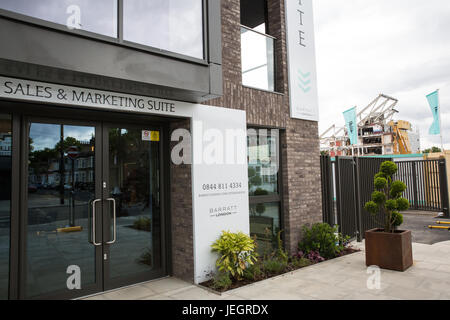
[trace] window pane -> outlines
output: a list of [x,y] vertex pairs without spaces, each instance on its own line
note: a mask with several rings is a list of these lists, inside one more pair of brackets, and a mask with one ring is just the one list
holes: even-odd
[[243,85],[265,90],[272,91],[275,89],[274,82],[274,39],[248,29],[241,27],[241,47],[242,69],[242,79]]
[[250,205],[250,232],[252,237],[256,235],[258,250],[261,253],[269,251],[277,245],[277,234],[280,230],[280,216],[279,203],[259,203]]
[[262,196],[278,194],[278,175],[279,161],[278,156],[279,152],[278,137],[278,130],[268,130],[262,129],[258,130],[252,129],[248,129],[248,160],[249,196]]
[[0,300],[8,299],[9,266],[10,246],[10,232],[11,200],[11,167],[12,145],[11,120],[10,116],[4,115],[0,115]]
[[203,59],[203,25],[202,0],[128,0],[124,2],[124,40],[133,42],[169,51]]
[[113,37],[117,37],[117,0],[32,0],[2,0],[0,3],[0,8],[22,14],[52,22],[64,25],[68,25],[68,21],[78,24],[80,29],[96,33]]

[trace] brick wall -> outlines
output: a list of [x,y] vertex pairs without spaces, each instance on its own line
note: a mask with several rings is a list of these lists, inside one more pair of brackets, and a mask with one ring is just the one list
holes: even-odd
[[[194,278],[193,227],[192,204],[192,192],[191,169],[191,165],[181,164],[183,165],[174,165],[171,160],[170,171],[170,184],[171,240],[172,268],[172,274],[181,279],[192,282]],[[189,130],[190,124],[189,119],[170,123],[170,135],[174,129],[182,128]],[[178,143],[172,142],[170,150]]]
[[253,89],[242,86],[241,73],[240,28],[240,0],[222,0],[223,87],[223,97],[205,102],[210,105],[243,110],[247,111],[247,124],[252,125],[281,128],[282,168],[284,199],[284,219],[286,246],[289,251],[294,252],[300,236],[300,230],[303,225],[322,221],[320,175],[320,155],[318,129],[318,122],[291,119],[289,111],[288,80],[284,4],[284,0],[268,0],[269,34],[277,39],[275,44],[276,64],[276,93]]

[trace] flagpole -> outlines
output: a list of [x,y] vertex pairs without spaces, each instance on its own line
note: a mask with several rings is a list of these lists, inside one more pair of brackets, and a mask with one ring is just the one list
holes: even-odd
[[439,89],[437,89],[438,97],[438,102],[439,116],[440,134],[441,145],[441,149],[444,154],[445,151],[443,142],[442,127],[441,110],[440,98]]

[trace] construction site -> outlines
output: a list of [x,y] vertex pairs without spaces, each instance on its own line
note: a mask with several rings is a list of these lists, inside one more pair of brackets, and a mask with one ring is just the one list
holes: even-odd
[[394,115],[399,114],[395,108],[399,100],[383,94],[381,94],[357,114],[358,139],[357,144],[352,145],[345,125],[341,126],[334,124],[320,135],[321,151],[333,157],[338,156],[365,156],[388,155],[413,154],[420,153],[420,133],[414,129],[410,122],[402,120],[394,120]]

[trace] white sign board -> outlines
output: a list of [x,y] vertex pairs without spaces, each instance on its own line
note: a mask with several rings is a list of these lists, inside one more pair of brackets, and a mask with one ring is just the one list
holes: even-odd
[[315,121],[319,121],[318,95],[317,86],[315,51],[313,12],[312,0],[285,0],[287,35],[289,83],[290,103],[291,118]]
[[236,112],[223,108],[196,108],[192,119],[193,145],[194,162],[193,166],[194,228],[195,283],[200,283],[206,280],[209,273],[215,269],[215,264],[218,254],[211,254],[211,245],[218,237],[222,231],[241,232],[249,234],[249,211],[246,118],[245,112]]

